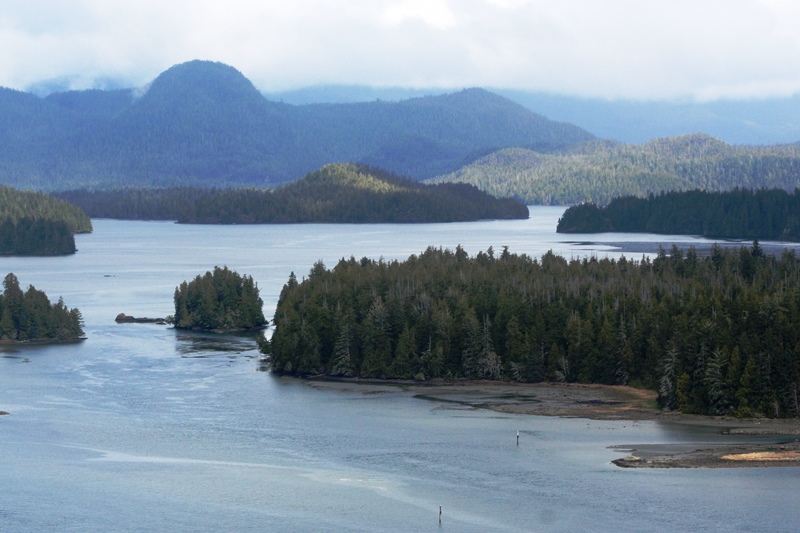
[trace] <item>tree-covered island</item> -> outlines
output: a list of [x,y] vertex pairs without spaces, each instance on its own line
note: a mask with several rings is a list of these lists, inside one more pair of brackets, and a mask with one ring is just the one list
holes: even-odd
[[557,233],[644,232],[664,234],[677,234],[700,235],[711,238],[752,239],[795,241],[800,240],[800,188],[791,193],[781,189],[764,189],[758,190],[737,189],[727,192],[707,192],[702,190],[663,193],[642,198],[630,196],[615,198],[605,207],[585,203],[569,207],[558,222]]
[[454,251],[431,248],[403,262],[343,259],[331,270],[318,261],[302,282],[292,274],[281,292],[274,319],[275,329],[271,339],[260,344],[274,372],[290,374],[415,379],[447,378],[623,384],[657,390],[661,407],[688,413],[747,416],[790,417],[800,415],[800,262],[793,251],[786,251],[779,257],[768,255],[757,245],[732,251],[715,246],[707,257],[675,247],[652,260],[602,259],[567,260],[549,252],[540,259],[490,249],[471,258],[460,246]]
[[89,217],[78,207],[68,202],[43,193],[17,190],[9,187],[0,186],[0,255],[58,255],[73,254],[76,250],[74,234],[92,232],[92,226]]
[[0,296],[0,343],[44,342],[78,340],[84,336],[82,315],[77,308],[68,309],[61,298],[53,305],[45,293],[30,286],[24,292],[20,287],[18,279],[13,273],[8,273],[3,282],[3,292]]
[[161,189],[121,189],[109,191],[67,191],[57,195],[80,206],[93,217],[125,219],[147,219],[176,220],[180,223],[219,224],[322,223],[423,223],[468,221],[488,219],[523,219],[529,216],[527,207],[517,200],[495,198],[470,185],[456,184],[427,185],[371,167],[353,164],[329,164],[297,181],[272,189],[209,189],[187,188]]
[[251,277],[241,275],[225,267],[215,267],[214,270],[198,276],[190,282],[184,282],[176,288],[174,295],[175,314],[172,320],[176,328],[183,329],[225,332],[251,330],[263,328],[267,323],[262,310],[263,302],[259,295],[258,287]]

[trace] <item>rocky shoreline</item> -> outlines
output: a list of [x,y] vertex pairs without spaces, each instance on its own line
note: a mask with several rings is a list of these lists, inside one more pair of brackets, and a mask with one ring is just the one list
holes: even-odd
[[152,323],[160,325],[165,325],[169,322],[164,318],[157,318],[139,317],[135,317],[124,313],[120,313],[115,317],[115,322],[120,323]]
[[627,450],[632,454],[611,462],[622,468],[724,468],[747,467],[800,467],[800,442],[796,439],[790,442],[770,444],[746,444],[691,447],[681,450],[678,446],[664,447],[655,450],[645,445],[633,448],[622,446],[616,447],[612,449]]

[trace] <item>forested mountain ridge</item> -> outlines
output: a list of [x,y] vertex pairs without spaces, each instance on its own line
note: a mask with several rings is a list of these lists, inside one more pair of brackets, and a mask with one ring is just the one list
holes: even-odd
[[340,163],[327,165],[299,180],[271,189],[240,188],[232,189],[171,188],[165,189],[124,189],[104,191],[64,191],[56,195],[80,206],[92,216],[102,218],[175,220],[182,223],[248,224],[321,222],[332,223],[388,223],[449,222],[488,219],[519,219],[528,217],[528,208],[516,200],[494,198],[470,185],[464,184],[428,185],[362,165]]
[[[708,101],[643,100],[590,98],[519,89],[486,88],[555,121],[573,124],[593,133],[597,137],[628,143],[643,143],[652,139],[682,135],[692,132],[704,132],[733,145],[769,145],[793,143],[800,140],[800,95],[759,99],[724,99]],[[382,100],[400,100],[423,95],[443,94],[445,90],[438,88],[377,87],[361,85],[318,85],[266,94],[269,99],[297,105],[313,103],[347,103]]]
[[656,139],[640,145],[622,144],[610,141],[594,141],[575,146],[558,153],[545,154],[518,148],[501,150],[447,175],[431,179],[432,183],[455,181],[469,183],[495,196],[519,198],[530,204],[566,205],[588,201],[603,205],[620,196],[645,196],[653,193],[699,189],[711,191],[724,191],[736,188],[778,188],[791,191],[800,185],[800,144],[761,147],[747,146],[732,146],[704,134],[693,134],[676,137]]
[[576,126],[550,121],[502,97],[476,88],[447,95],[416,98],[399,102],[380,102],[295,106],[266,100],[238,70],[220,63],[193,61],[169,68],[142,91],[90,91],[55,93],[45,98],[0,88],[0,183],[50,190],[63,190],[78,187],[105,189],[126,186],[270,186],[299,178],[330,162],[351,161],[372,165],[419,180],[452,171],[478,157],[504,147],[532,147],[544,151],[567,147],[593,137]]

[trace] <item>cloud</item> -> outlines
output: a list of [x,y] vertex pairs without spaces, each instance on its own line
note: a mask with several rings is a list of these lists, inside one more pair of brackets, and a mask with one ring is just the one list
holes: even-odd
[[457,88],[471,86],[526,89],[607,98],[742,98],[787,95],[800,92],[800,33],[794,28],[800,17],[800,4],[787,0],[674,0],[668,3],[631,0],[401,0],[188,1],[48,0],[4,0],[0,18],[0,47],[15,53],[0,54],[0,85],[19,88],[44,80],[68,76],[75,88],[91,86],[97,80],[116,78],[137,86],[145,84],[171,65],[191,59],[219,60],[238,68],[264,91],[330,83]]

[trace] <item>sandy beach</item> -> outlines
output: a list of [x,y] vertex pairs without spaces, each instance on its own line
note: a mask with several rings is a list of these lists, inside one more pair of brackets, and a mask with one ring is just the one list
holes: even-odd
[[[615,446],[623,457],[613,462],[620,467],[642,468],[755,467],[800,466],[800,419],[745,419],[691,415],[662,411],[657,408],[655,392],[623,386],[542,383],[532,384],[486,381],[424,382],[313,379],[306,382],[314,388],[375,394],[404,392],[419,398],[437,402],[456,404],[464,408],[493,410],[499,412],[545,416],[554,416],[612,420],[650,420],[717,428],[722,435],[759,436],[759,442],[750,444],[737,443],[710,446],[706,444],[656,445],[625,445]],[[769,442],[764,442],[764,436],[775,437]]]

